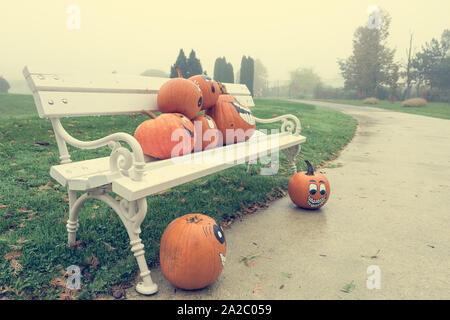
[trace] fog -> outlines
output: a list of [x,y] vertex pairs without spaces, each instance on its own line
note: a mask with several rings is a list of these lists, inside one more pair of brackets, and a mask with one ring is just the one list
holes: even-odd
[[[313,68],[325,82],[334,85],[342,84],[336,59],[347,57],[351,53],[353,33],[358,26],[365,25],[368,18],[367,9],[370,5],[376,5],[389,12],[392,18],[389,41],[390,46],[397,49],[396,61],[405,60],[410,31],[414,33],[414,45],[417,49],[433,37],[439,37],[444,29],[450,27],[450,0],[415,1],[410,0],[380,1],[367,0],[277,1],[146,1],[130,0],[126,1],[50,0],[31,1],[17,0],[0,0],[0,74],[12,84],[11,92],[20,91],[15,82],[23,80],[21,72],[24,66],[28,65],[32,71],[74,73],[111,73],[138,74],[149,68],[161,69],[169,73],[170,65],[174,63],[180,48],[184,49],[187,56],[193,48],[206,71],[212,76],[215,58],[225,56],[233,65],[235,72],[239,69],[242,55],[248,55],[261,60],[268,70],[269,81],[285,80],[289,78],[289,71],[299,67]],[[70,5],[76,5],[80,10],[80,20],[79,29],[68,29],[67,22],[71,15],[66,11]]]

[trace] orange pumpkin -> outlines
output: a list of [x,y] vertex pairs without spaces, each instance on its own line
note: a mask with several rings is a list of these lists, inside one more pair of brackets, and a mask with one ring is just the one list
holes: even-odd
[[153,119],[145,121],[138,126],[134,134],[134,136],[141,146],[143,150],[144,154],[161,159],[165,159],[190,153],[192,151],[194,143],[194,127],[192,122],[182,114],[178,113],[164,113]]
[[182,78],[179,70],[177,67],[179,78],[172,79],[163,84],[160,89],[157,96],[157,104],[160,111],[164,113],[181,113],[190,119],[192,119],[196,117],[201,109],[203,100],[202,96],[202,92],[197,84],[187,79]]
[[307,159],[305,161],[308,167],[307,172],[299,172],[292,176],[288,184],[288,192],[291,199],[297,206],[307,209],[317,209],[323,206],[329,198],[330,194],[330,186],[327,178],[322,173],[314,173],[313,167]]
[[[223,136],[224,144],[229,144],[248,140],[253,134],[256,127],[256,122],[249,108],[243,105],[234,97],[228,94],[219,95],[216,105],[206,111],[206,113],[212,117]],[[227,133],[228,129],[230,130],[228,136]]]
[[184,289],[190,290],[204,288],[216,280],[222,271],[225,260],[226,250],[226,243],[224,234],[222,228],[218,225],[214,219],[202,214],[187,214],[172,221],[165,230],[162,236],[160,247],[160,263],[162,272],[169,282],[175,286]]
[[202,92],[202,99],[203,97],[202,106],[202,110],[205,110],[215,105],[218,98],[220,94],[220,89],[218,83],[209,77],[205,75],[196,75],[188,78],[195,83],[197,83]]
[[201,151],[207,149],[215,148],[219,141],[219,132],[216,125],[214,121],[210,116],[206,115],[201,115],[192,120],[194,124],[194,151]]

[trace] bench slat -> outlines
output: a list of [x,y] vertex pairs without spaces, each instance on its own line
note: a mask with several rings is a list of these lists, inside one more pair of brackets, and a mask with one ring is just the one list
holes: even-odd
[[[224,158],[219,161],[210,162],[206,160],[200,164],[193,161],[190,163],[172,163],[172,165],[159,168],[153,168],[148,175],[144,176],[142,181],[134,181],[125,177],[120,178],[112,182],[112,190],[124,198],[130,201],[138,199],[158,192],[205,176],[231,167],[235,165],[245,163],[250,159],[257,156],[262,150],[271,150],[270,146],[260,149],[249,147],[249,143],[245,142],[216,149],[215,150],[235,149],[234,157],[231,163]],[[280,134],[278,141],[278,148],[281,150],[304,142],[306,138],[302,136],[296,136],[288,134]]]
[[[156,102],[157,94],[160,88],[170,78],[163,78],[114,74],[87,78],[71,75],[32,73],[25,67],[24,74],[32,91],[40,118],[53,118],[77,116],[135,113],[145,110],[158,111]],[[249,91],[245,85],[224,83],[228,92],[237,98],[240,102],[249,107],[253,107],[254,103]]]
[[[73,190],[86,190],[98,187],[112,182],[120,176],[113,175],[109,169],[109,157],[103,157],[87,160],[52,166],[49,174],[62,185],[68,187]],[[154,176],[154,170],[165,170],[170,173],[175,166],[184,165],[174,163],[172,159],[158,160],[151,159],[146,163],[144,181],[148,178],[149,180],[154,181],[158,178]],[[286,134],[279,134],[279,140],[280,150],[299,143],[303,142],[307,139],[302,136],[294,136]],[[222,147],[225,149],[236,148],[233,159],[242,160],[242,157],[249,157],[252,150],[239,149],[239,145],[242,147],[249,142]],[[214,173],[228,167],[223,158],[222,161],[217,162],[213,165]],[[204,151],[204,159],[211,159],[214,155],[215,149]],[[203,164],[196,163],[198,169],[204,168],[206,171],[202,176],[209,174],[209,167],[203,167]],[[194,153],[178,158],[179,159],[189,159],[198,155]],[[254,139],[264,134],[257,130],[251,139]],[[263,144],[260,151],[270,149],[270,145]],[[134,180],[131,184],[137,184]],[[165,189],[162,189],[154,192],[158,192]]]

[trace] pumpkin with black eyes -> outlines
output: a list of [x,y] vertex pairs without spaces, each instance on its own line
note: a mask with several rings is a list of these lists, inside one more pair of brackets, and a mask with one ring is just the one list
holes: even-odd
[[209,77],[205,75],[196,75],[189,78],[189,79],[198,85],[202,92],[202,99],[203,97],[202,106],[201,110],[205,110],[215,105],[220,94],[220,89],[218,83]]
[[[234,97],[228,94],[219,95],[216,105],[206,111],[206,114],[213,118],[219,130],[222,134],[223,140],[223,144],[231,144],[248,140],[253,134],[256,127],[256,121],[250,109],[242,104]],[[230,130],[228,136],[227,134],[227,130]]]
[[170,113],[162,114],[156,117],[152,112],[145,112],[152,118],[141,123],[135,131],[134,136],[141,146],[144,154],[160,159],[165,159],[186,154],[191,153],[194,145],[194,125],[189,119],[182,114],[178,113]]
[[226,243],[224,234],[222,228],[211,217],[201,214],[187,214],[172,221],[167,227],[162,235],[160,247],[160,263],[162,272],[169,282],[179,288],[190,290],[204,288],[216,280],[222,271],[225,260],[226,250]]
[[177,69],[179,77],[171,79],[162,85],[158,92],[157,101],[158,109],[164,113],[181,113],[190,119],[196,118],[201,109],[203,101],[202,92],[197,84],[187,79],[182,78],[178,68]]
[[288,184],[288,192],[291,199],[298,207],[309,209],[317,209],[323,206],[327,201],[330,195],[330,186],[327,178],[322,173],[315,173],[311,164],[308,160],[304,160],[308,168],[307,172],[299,172],[292,176]]

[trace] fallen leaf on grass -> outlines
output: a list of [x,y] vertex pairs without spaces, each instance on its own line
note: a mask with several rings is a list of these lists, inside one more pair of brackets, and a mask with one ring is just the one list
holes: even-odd
[[20,251],[22,248],[22,246],[12,245],[8,245],[9,248],[16,251]]
[[12,251],[14,252],[10,252],[4,255],[4,258],[5,260],[16,259],[20,257],[21,257],[22,253],[17,251]]
[[93,254],[91,256],[86,258],[85,261],[89,264],[91,269],[93,269],[97,267],[99,263],[99,261],[97,257]]
[[82,245],[82,241],[80,240],[78,240],[76,241],[68,247],[70,248],[71,249],[78,247]]
[[47,146],[51,145],[50,144],[49,142],[35,142],[34,145]]
[[13,259],[11,259],[10,266],[11,267],[14,269],[13,274],[14,277],[16,277],[18,276],[18,272],[22,270],[23,268],[23,267],[17,260]]
[[17,209],[17,212],[22,213],[29,213],[34,212],[27,207],[24,206],[19,209]]
[[107,242],[103,242],[107,248],[108,251],[112,251],[118,249],[112,246],[108,243]]
[[63,194],[61,198],[65,201],[68,202],[69,202],[69,200],[65,194]]
[[37,188],[41,191],[44,190],[48,190],[53,188],[50,186],[51,182],[50,181],[45,185],[40,186]]
[[4,204],[0,204],[0,209],[10,208],[9,207],[9,206]]
[[65,277],[64,276],[62,277],[57,277],[51,280],[50,283],[52,286],[57,287],[65,287],[67,282]]
[[95,210],[99,208],[100,207],[96,204],[95,204],[91,207]]

